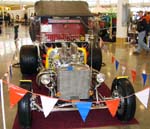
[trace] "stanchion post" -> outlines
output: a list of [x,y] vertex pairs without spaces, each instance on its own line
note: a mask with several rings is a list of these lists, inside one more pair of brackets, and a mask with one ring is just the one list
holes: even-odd
[[3,129],[6,129],[6,124],[5,113],[4,102],[4,98],[3,87],[3,83],[1,78],[0,81],[0,91],[1,95],[0,93],[1,100],[2,110],[2,118],[3,122],[2,120],[3,124]]

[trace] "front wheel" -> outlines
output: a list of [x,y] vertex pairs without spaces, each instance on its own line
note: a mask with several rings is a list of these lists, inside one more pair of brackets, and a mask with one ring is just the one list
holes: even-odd
[[112,90],[111,88],[112,97],[114,98],[118,98],[119,96],[120,100],[120,104],[118,108],[117,114],[116,115],[119,120],[124,121],[129,121],[134,118],[136,107],[136,99],[134,94],[134,90],[132,85],[129,80],[125,78],[121,78],[119,79],[115,78],[113,81],[112,86]]
[[[18,106],[18,115],[19,123],[21,127],[27,129],[31,127],[32,120],[31,117],[31,109],[30,105],[31,93],[28,93],[19,101]],[[20,83],[20,87],[25,89],[29,91],[31,91],[31,82],[29,81],[25,81]]]

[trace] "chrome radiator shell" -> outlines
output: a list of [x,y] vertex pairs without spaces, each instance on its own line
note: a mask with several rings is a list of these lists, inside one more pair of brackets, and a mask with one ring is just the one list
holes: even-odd
[[60,98],[63,99],[68,99],[66,100],[75,99],[88,99],[89,97],[89,92],[91,80],[90,69],[87,65],[79,65],[75,64],[77,65],[73,65],[66,68],[61,68],[58,70],[57,87],[58,92],[60,92]]

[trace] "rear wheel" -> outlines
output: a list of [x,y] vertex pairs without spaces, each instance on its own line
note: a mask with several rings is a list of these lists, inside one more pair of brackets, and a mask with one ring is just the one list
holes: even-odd
[[29,31],[30,37],[33,42],[36,41],[36,37],[35,26],[34,22],[31,22],[30,26],[29,27]]
[[136,107],[136,99],[134,94],[134,90],[132,85],[128,79],[124,78],[116,79],[118,78],[114,79],[113,84],[112,82],[112,87],[111,91],[112,93],[112,97],[117,98],[119,97],[121,99],[120,104],[118,108],[117,114],[116,114],[118,119],[122,121],[131,121],[129,120],[133,119],[135,113]]
[[92,66],[92,68],[97,70],[100,71],[101,70],[102,62],[102,55],[101,48],[97,47],[99,48],[94,48],[91,50],[89,50],[89,55],[87,60],[87,64],[90,66]]
[[21,47],[20,52],[20,65],[21,73],[24,74],[33,74],[37,72],[38,64],[38,54],[37,47],[33,45],[25,45]]
[[[31,127],[32,120],[31,117],[31,110],[30,103],[31,93],[28,93],[19,101],[18,106],[18,115],[19,123],[21,127],[27,129]],[[22,82],[20,83],[20,87],[25,89],[31,91],[31,83],[30,81],[28,82]]]

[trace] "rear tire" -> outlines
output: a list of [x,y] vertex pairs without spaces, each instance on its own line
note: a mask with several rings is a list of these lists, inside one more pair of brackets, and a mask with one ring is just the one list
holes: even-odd
[[34,22],[31,22],[30,26],[29,27],[29,33],[30,37],[33,42],[36,41],[36,37],[35,26]]
[[38,63],[38,54],[37,47],[33,45],[25,45],[21,47],[20,52],[20,69],[22,74],[32,74],[37,73]]
[[[121,99],[120,104],[118,108],[117,114],[116,115],[119,120],[127,122],[128,121],[129,121],[134,118],[135,113],[136,109],[136,99],[134,94],[134,90],[132,85],[129,80],[125,78],[120,78],[122,79],[114,79],[113,84],[112,82],[112,87],[111,91],[112,93],[112,97],[117,98],[119,97]],[[127,96],[129,96],[131,97],[123,98]],[[131,95],[133,96],[130,96]]]
[[[89,55],[87,60],[87,64],[90,66],[92,66],[92,68],[97,70],[100,71],[101,70],[102,62],[102,55],[101,48],[97,47],[99,48],[93,48],[91,53],[91,50],[89,50]],[[92,60],[92,64],[91,62]]]
[[[21,127],[27,129],[31,127],[32,119],[31,110],[30,103],[31,93],[28,93],[19,101],[18,106],[18,115],[19,123]],[[31,91],[31,84],[32,86],[31,82],[21,82],[20,87],[25,89]]]

